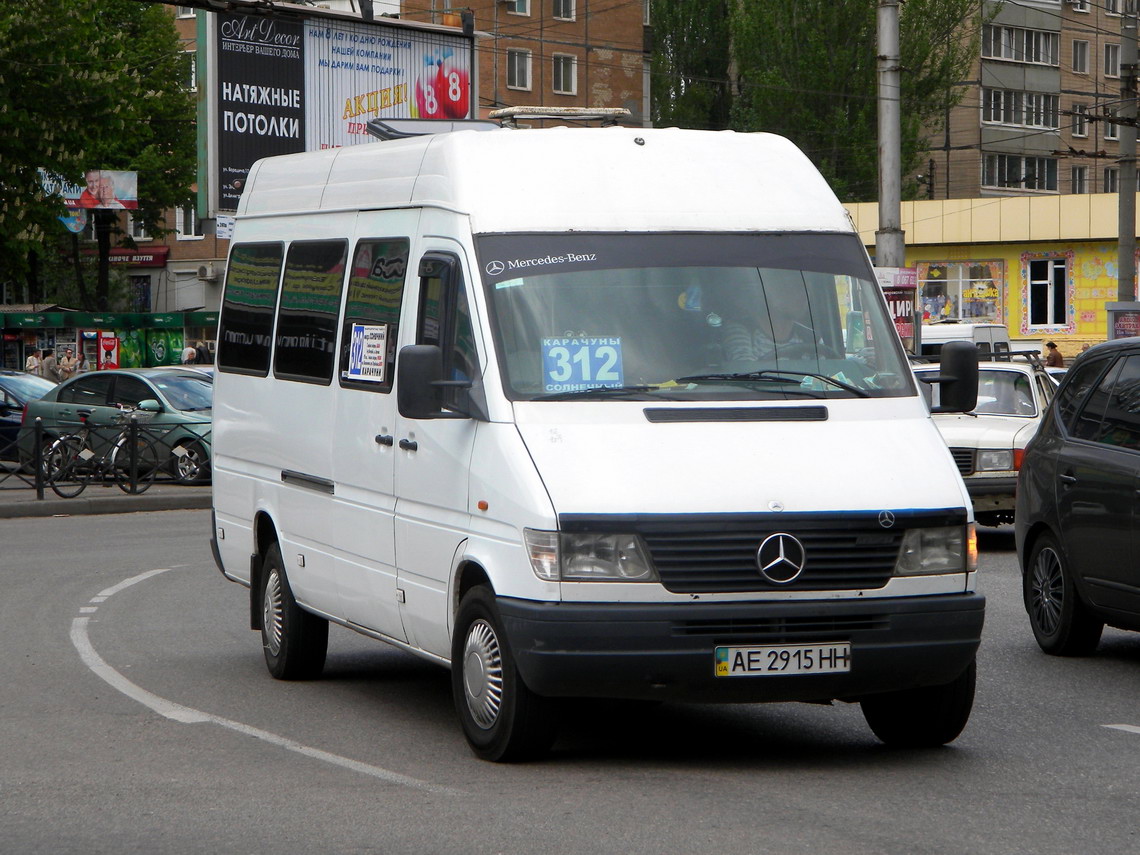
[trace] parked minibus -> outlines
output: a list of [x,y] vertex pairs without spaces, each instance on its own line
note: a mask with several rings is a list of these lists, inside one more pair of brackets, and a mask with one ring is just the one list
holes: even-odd
[[[970,717],[985,599],[976,590],[976,546],[970,498],[910,370],[864,247],[840,203],[808,159],[789,141],[771,134],[615,127],[459,130],[266,159],[252,167],[236,218],[220,315],[214,398],[213,548],[223,575],[249,589],[250,626],[259,631],[269,672],[280,679],[314,679],[323,671],[331,622],[450,668],[455,710],[474,753],[493,762],[534,758],[552,747],[567,700],[600,698],[700,702],[857,701],[875,735],[891,745],[934,746],[955,740]],[[942,409],[970,410],[976,396],[976,350],[947,344],[937,378]]]

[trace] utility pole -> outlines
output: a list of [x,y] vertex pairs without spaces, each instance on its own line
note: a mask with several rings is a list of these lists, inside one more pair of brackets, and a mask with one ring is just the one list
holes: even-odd
[[899,19],[899,0],[878,0],[877,19],[878,65],[878,101],[879,227],[876,233],[876,267],[905,267],[905,252],[904,233],[901,227],[901,123]]
[[1136,167],[1137,133],[1136,121],[1137,117],[1137,17],[1134,3],[1129,3],[1121,22],[1121,99],[1118,114],[1123,121],[1118,125],[1120,158],[1118,193],[1119,220],[1118,225],[1118,301],[1129,302],[1136,300],[1134,281],[1135,273],[1137,171]]

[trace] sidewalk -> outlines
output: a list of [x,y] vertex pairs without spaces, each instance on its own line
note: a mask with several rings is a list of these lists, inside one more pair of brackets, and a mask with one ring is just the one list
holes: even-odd
[[153,484],[142,495],[131,495],[112,485],[104,486],[89,485],[80,496],[68,499],[60,498],[48,488],[42,501],[37,501],[35,489],[31,487],[16,489],[7,482],[0,488],[0,519],[65,515],[84,515],[191,509],[208,509],[211,505],[211,489],[210,485],[188,486],[161,482]]

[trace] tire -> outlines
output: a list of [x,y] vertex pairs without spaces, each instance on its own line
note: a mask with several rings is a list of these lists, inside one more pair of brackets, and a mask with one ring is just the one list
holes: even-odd
[[175,447],[171,469],[175,480],[180,484],[187,485],[205,484],[210,478],[210,465],[208,452],[200,442],[191,441]]
[[547,753],[557,735],[558,722],[554,703],[531,692],[523,682],[503,630],[492,591],[485,585],[470,590],[463,598],[457,614],[452,644],[452,686],[454,703],[465,735],[473,752],[480,758],[495,762],[513,762],[539,758]]
[[57,495],[63,498],[74,498],[85,490],[89,473],[89,461],[95,457],[83,454],[91,450],[84,441],[76,437],[61,437],[50,444],[44,452],[43,468],[46,482]]
[[1087,656],[1096,649],[1103,631],[1104,623],[1092,616],[1078,594],[1067,560],[1051,535],[1043,534],[1033,543],[1023,577],[1023,597],[1033,633],[1038,644],[1048,654],[1062,656]]
[[155,444],[140,434],[135,441],[136,452],[135,457],[135,476],[132,490],[132,479],[130,455],[130,438],[125,435],[117,442],[111,453],[110,465],[116,485],[126,493],[142,494],[151,486],[161,466],[159,454]]
[[870,696],[861,701],[864,717],[873,732],[882,742],[891,747],[908,748],[936,747],[950,743],[959,736],[967,723],[972,709],[976,680],[976,659],[958,678],[944,685],[917,688]]
[[266,553],[261,574],[262,634],[263,651],[268,670],[273,677],[283,680],[306,680],[318,678],[323,670],[327,653],[328,621],[304,610],[297,605],[288,582],[278,544],[274,544]]

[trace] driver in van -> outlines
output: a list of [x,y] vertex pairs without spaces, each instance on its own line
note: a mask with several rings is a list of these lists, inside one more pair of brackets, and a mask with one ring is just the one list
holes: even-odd
[[778,350],[793,349],[798,351],[815,348],[815,338],[804,287],[798,276],[783,276],[778,274],[764,278],[766,306],[753,299],[746,302],[737,299],[735,309],[723,324],[722,343],[725,358],[730,362],[759,360],[776,356]]

